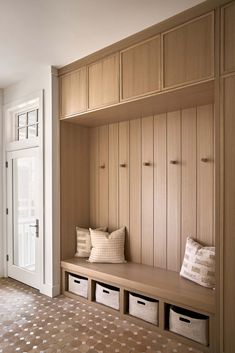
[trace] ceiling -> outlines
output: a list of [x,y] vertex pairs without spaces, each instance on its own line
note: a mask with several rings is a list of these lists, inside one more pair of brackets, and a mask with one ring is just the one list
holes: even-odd
[[65,65],[150,26],[198,4],[204,0],[75,0],[0,0],[0,87],[4,88],[26,77],[43,65],[52,65],[57,67]]

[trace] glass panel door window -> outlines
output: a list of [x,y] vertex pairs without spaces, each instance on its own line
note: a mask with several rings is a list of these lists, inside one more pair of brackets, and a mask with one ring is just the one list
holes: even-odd
[[41,256],[42,252],[42,246],[43,234],[42,229],[43,209],[42,174],[40,167],[40,147],[35,147],[9,152],[7,154],[8,165],[7,172],[7,204],[8,210],[7,223],[8,245],[8,276],[36,288],[40,288],[40,284],[42,279],[42,267],[43,265]]
[[20,141],[21,140],[29,139],[33,138],[38,137],[39,122],[38,119],[38,108],[33,110],[25,113],[21,113],[17,115],[16,124],[16,140]]
[[12,160],[13,192],[13,264],[17,266],[31,271],[35,271],[35,248],[36,244],[35,239],[38,235],[38,192],[38,180],[37,162],[35,157],[31,156],[32,157],[25,157],[17,158]]

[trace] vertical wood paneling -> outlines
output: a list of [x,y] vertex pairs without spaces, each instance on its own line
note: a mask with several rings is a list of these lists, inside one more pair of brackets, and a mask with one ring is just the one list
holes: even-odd
[[108,226],[108,221],[109,215],[108,211],[109,209],[108,205],[109,195],[108,184],[109,186],[108,168],[109,168],[108,164],[109,158],[109,148],[108,135],[109,137],[108,130],[108,126],[103,126],[99,128],[99,226]]
[[197,218],[196,195],[197,190],[196,183],[196,159],[197,161],[196,152],[196,108],[189,109],[182,110],[182,213],[181,236],[181,260],[183,260],[185,248],[186,238],[189,236],[196,238],[197,232]]
[[[110,231],[125,225],[127,229],[126,255],[129,260],[172,270],[179,271],[185,248],[186,236],[197,237],[199,241],[210,245],[214,243],[213,229],[214,195],[213,109],[212,105],[207,105],[159,115],[90,129],[90,226],[95,227],[108,225]],[[144,166],[143,162],[149,162],[151,166]],[[200,160],[207,157],[206,163]],[[170,162],[176,160],[176,165]],[[105,165],[104,169],[99,167]]]
[[118,228],[118,124],[113,124],[108,126],[109,132],[109,207],[109,214],[108,223],[109,231],[112,231]]
[[166,194],[166,179],[167,181],[166,164],[167,159],[166,152],[166,114],[161,114],[154,117],[154,266],[166,268],[166,252],[167,248],[166,235],[166,209],[167,205]]
[[[153,117],[142,118],[142,264],[153,265]],[[145,163],[149,163],[149,165],[144,165]]]
[[[129,169],[130,171],[129,164],[129,121],[127,122],[123,122],[119,123],[119,227],[126,226],[126,254],[127,260],[130,256],[130,252],[129,229]],[[124,164],[125,166],[121,168],[120,164]]]
[[181,246],[180,242],[181,228],[181,111],[175,111],[167,114],[167,187],[167,269],[177,271],[180,269],[180,254]]
[[94,228],[98,227],[99,223],[99,129],[97,128],[91,128],[90,131],[90,226]]
[[[79,126],[68,123],[61,123],[60,135],[61,153],[61,195],[60,193],[61,201],[61,259],[67,259],[73,257],[76,251],[76,235],[75,228],[76,226],[85,227],[89,227],[89,143],[88,128]],[[77,153],[78,150],[81,153]]]
[[[207,105],[205,106],[201,106],[197,108],[197,239],[206,244],[213,244],[214,242],[214,201],[214,147],[214,126],[213,105]],[[201,159],[207,158],[206,162]]]
[[235,244],[235,169],[235,142],[234,138],[235,134],[235,103],[234,99],[235,93],[235,76],[232,76],[224,79],[224,90],[223,94],[224,104],[224,137],[225,135],[224,145],[224,213],[223,260],[224,258],[223,267],[223,306],[224,314],[223,318],[224,346],[224,352],[229,353],[233,353],[235,345],[235,337],[234,333],[235,321],[235,303],[234,299],[235,285],[235,274],[234,270],[235,266],[235,258],[234,254]]
[[141,119],[140,119],[130,121],[130,185],[130,257],[132,261],[137,263],[141,263]]

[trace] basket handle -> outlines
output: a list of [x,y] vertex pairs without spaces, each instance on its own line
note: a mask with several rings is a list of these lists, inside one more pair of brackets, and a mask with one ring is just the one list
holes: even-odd
[[145,303],[141,301],[137,300],[137,302],[138,304],[145,305]]
[[107,290],[103,289],[103,293],[105,293],[109,294],[111,293]]
[[80,284],[80,280],[74,280],[74,282]]
[[190,323],[190,320],[187,319],[182,317],[179,317],[179,320],[187,323]]

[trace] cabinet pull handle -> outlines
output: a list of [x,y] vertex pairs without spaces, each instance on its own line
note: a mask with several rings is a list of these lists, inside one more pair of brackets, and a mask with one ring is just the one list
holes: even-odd
[[102,164],[100,167],[101,169],[105,169],[105,164]]
[[125,168],[126,167],[126,163],[122,163],[121,162],[120,167]]
[[170,164],[174,164],[174,165],[179,163],[175,160],[171,160],[170,163]]
[[208,158],[201,158],[201,161],[205,163],[207,163],[209,161]]
[[144,161],[143,166],[150,166],[150,162],[145,162]]

